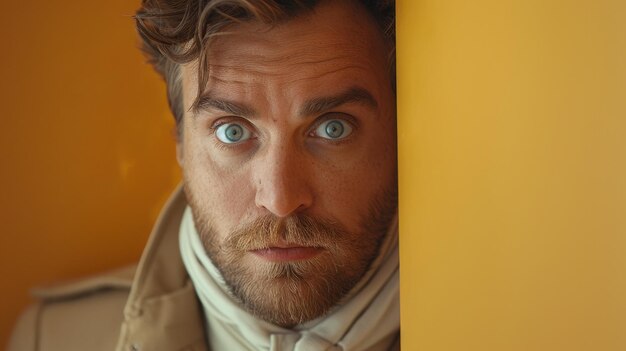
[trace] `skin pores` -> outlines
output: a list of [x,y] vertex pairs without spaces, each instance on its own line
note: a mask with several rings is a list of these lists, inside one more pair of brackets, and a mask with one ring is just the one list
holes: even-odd
[[375,22],[361,5],[340,1],[322,2],[311,13],[272,27],[256,22],[238,24],[227,29],[228,33],[212,41],[209,50],[209,79],[195,110],[192,106],[197,96],[197,62],[181,66],[185,112],[182,137],[178,144],[179,161],[183,170],[186,193],[206,250],[243,306],[258,317],[282,326],[289,327],[321,316],[338,303],[365,273],[378,252],[378,248],[396,208],[396,169],[395,100],[388,71],[388,48]]

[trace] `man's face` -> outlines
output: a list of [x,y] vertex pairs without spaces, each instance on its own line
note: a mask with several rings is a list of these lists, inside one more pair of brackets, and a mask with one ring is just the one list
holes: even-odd
[[193,62],[182,67],[185,112],[182,139],[178,146],[186,193],[207,252],[221,272],[234,295],[249,311],[270,322],[287,327],[321,316],[340,301],[364,274],[375,257],[396,208],[395,100],[387,67],[388,49],[375,23],[359,5],[336,1],[319,4],[313,13],[273,27],[254,22],[238,24],[210,44],[209,78],[197,109],[190,109],[197,94],[197,64]]

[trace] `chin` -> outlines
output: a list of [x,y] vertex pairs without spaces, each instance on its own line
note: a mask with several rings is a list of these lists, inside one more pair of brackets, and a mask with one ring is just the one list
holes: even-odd
[[257,263],[246,268],[241,265],[228,269],[223,270],[223,275],[233,295],[244,307],[249,312],[258,318],[282,327],[289,328],[323,316],[336,306],[358,281],[364,273],[365,269],[349,274],[338,268],[342,267],[324,254],[313,259],[293,262],[271,262]]

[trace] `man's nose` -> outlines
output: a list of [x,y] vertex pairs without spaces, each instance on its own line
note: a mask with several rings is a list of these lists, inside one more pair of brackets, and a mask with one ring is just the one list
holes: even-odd
[[309,170],[306,164],[305,156],[290,145],[271,147],[264,155],[257,160],[257,168],[255,172],[256,190],[255,200],[257,207],[265,209],[278,217],[284,218],[310,207],[313,201],[313,195],[308,180],[310,176]]

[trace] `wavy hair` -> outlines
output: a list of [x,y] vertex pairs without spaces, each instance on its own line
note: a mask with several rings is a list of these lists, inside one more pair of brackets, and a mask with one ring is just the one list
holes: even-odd
[[[134,16],[138,33],[142,39],[141,48],[150,63],[166,82],[168,103],[176,122],[178,138],[180,135],[180,127],[184,113],[180,65],[198,59],[198,94],[201,94],[208,79],[208,50],[211,40],[231,24],[252,21],[258,21],[265,24],[276,25],[312,11],[320,0],[142,0],[142,4]],[[393,0],[358,0],[376,20],[383,35],[389,45],[389,69],[395,89],[395,5]]]

